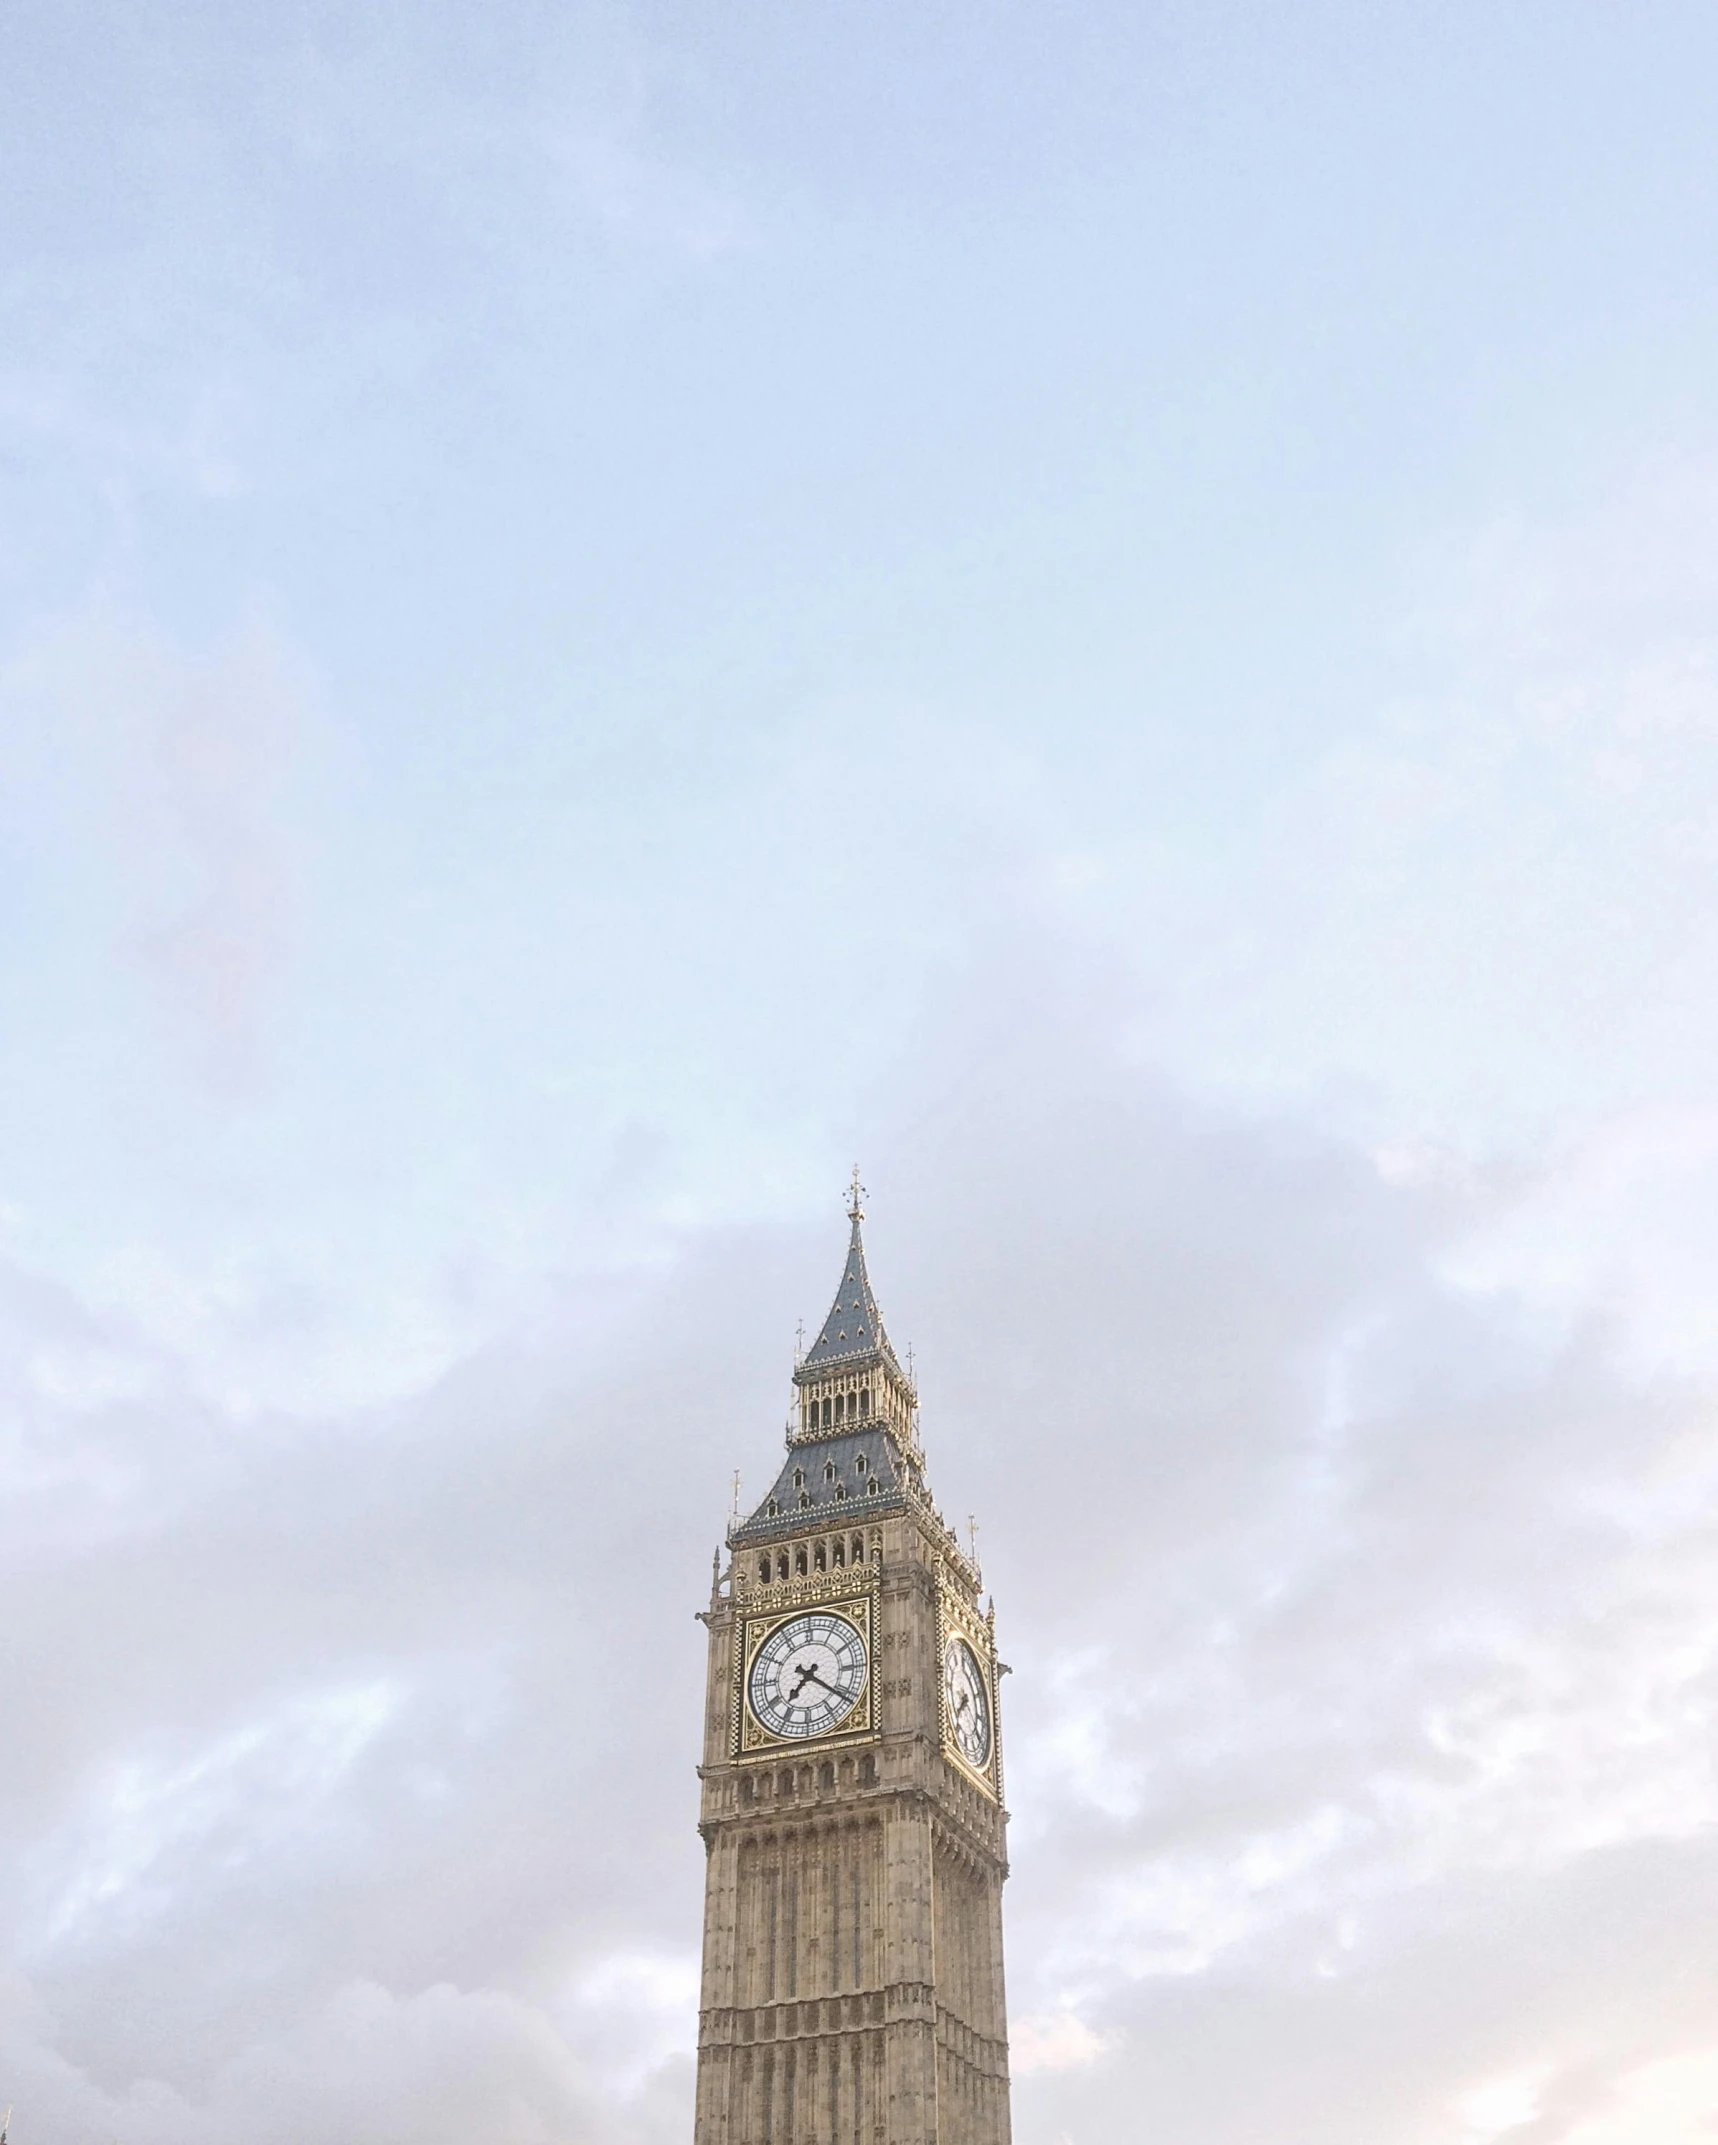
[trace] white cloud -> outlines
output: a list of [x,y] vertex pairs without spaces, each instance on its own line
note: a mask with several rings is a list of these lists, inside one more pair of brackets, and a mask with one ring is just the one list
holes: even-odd
[[1535,2121],[1540,2113],[1547,2072],[1541,2067],[1490,2081],[1468,2090],[1456,2100],[1456,2113],[1474,2145],[1489,2145],[1491,2141]]
[[1609,1117],[1540,1170],[1531,1172],[1490,1203],[1490,1217],[1452,1249],[1446,1268],[1454,1278],[1492,1293],[1510,1292],[1563,1329],[1600,1306],[1630,1360],[1644,1376],[1661,1371],[1710,1375],[1718,1363],[1718,1231],[1714,1229],[1713,1175],[1718,1169],[1718,1113],[1707,1107],[1660,1105]]
[[1075,2069],[1095,2062],[1104,2054],[1107,2043],[1072,2012],[1062,2011],[1010,2019],[1009,2056],[1011,2073],[1018,2078]]
[[696,2045],[700,1968],[699,1954],[690,1947],[679,1953],[619,1951],[594,1961],[577,1976],[563,2009],[569,2038],[581,2048],[611,2090],[628,2097],[642,2089],[652,2074]]
[[400,1695],[388,1682],[376,1682],[296,1696],[168,1763],[148,1757],[120,1757],[91,1809],[44,1851],[50,1896],[40,1943],[101,1941],[91,1923],[107,1923],[134,1940],[140,1924],[171,1909],[177,1887],[240,1870],[254,1858],[278,1855],[297,1833],[323,1821],[352,1768],[399,1711]]
[[1557,2145],[1706,2145],[1718,2124],[1718,2052],[1698,2049],[1659,2059],[1629,2072],[1617,2082],[1607,2107],[1557,2134]]

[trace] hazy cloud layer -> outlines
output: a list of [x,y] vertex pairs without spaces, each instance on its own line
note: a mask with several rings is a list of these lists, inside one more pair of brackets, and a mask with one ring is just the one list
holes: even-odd
[[20,2145],[685,2145],[703,1864],[694,1826],[701,1603],[736,1467],[754,1492],[775,1466],[795,1320],[822,1314],[843,1238],[835,1191],[856,1156],[872,1188],[872,1263],[894,1335],[917,1345],[933,1480],[955,1525],[974,1511],[999,1610],[1015,1870],[1008,1898],[1019,2145],[1694,2145],[1716,2122],[1718,1499],[1718,419],[1709,11],[1245,6],[686,11],[667,6],[17,6],[0,25],[0,1079],[0,2093]]
[[[1053,939],[1012,939],[958,973],[879,1107],[873,1258],[893,1328],[918,1342],[934,1478],[956,1520],[975,1504],[1002,1619],[1016,1872],[1009,1901],[1023,2139],[1173,2127],[1209,2138],[1631,2137],[1620,2109],[1705,2090],[1713,1985],[1718,1436],[1708,1394],[1680,1373],[1639,1374],[1602,1300],[1556,1329],[1448,1266],[1510,1200],[1394,1181],[1369,1153],[1289,1117],[1245,1118],[1189,1100],[1138,1059],[1127,990]],[[684,2131],[701,1859],[692,1831],[698,1600],[732,1462],[760,1479],[775,1443],[791,1316],[817,1309],[838,1257],[839,1216],[828,1227],[685,1233],[662,1260],[608,1278],[600,1312],[568,1299],[410,1404],[322,1421],[230,1417],[194,1398],[180,1364],[15,1272],[6,1287],[15,1557],[8,1628],[6,2068],[37,2132],[62,2139],[667,2139]]]

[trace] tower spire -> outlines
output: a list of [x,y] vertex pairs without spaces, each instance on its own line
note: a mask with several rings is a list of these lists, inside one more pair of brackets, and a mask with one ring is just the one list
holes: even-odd
[[803,1351],[795,1372],[796,1383],[850,1359],[879,1357],[900,1372],[867,1273],[862,1235],[865,1189],[856,1165],[850,1178],[846,1211],[850,1222],[850,1238],[846,1259],[832,1306],[809,1349]]
[[850,1224],[849,1243],[833,1302],[809,1347],[801,1339],[793,1373],[798,1421],[789,1430],[789,1444],[842,1427],[873,1423],[899,1438],[917,1463],[916,1402],[910,1374],[904,1370],[889,1340],[867,1272],[862,1230],[866,1192],[857,1166],[848,1184],[846,1210]]

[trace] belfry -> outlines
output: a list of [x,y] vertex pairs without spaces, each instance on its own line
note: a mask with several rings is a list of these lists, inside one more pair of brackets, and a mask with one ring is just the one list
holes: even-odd
[[889,1344],[866,1271],[858,1173],[854,1175],[848,1252],[830,1315],[796,1365],[786,1461],[764,1502],[730,1527],[706,1621],[709,1647],[700,1826],[708,1855],[694,2145],[1007,2145],[1010,2129],[1001,1916],[1006,1860],[993,1610],[980,1607],[980,1573],[935,1509],[926,1483],[914,1383]]

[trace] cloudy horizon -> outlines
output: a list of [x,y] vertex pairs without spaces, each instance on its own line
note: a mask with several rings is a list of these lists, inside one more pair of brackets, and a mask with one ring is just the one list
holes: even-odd
[[914,1346],[932,1491],[978,1542],[997,1613],[1013,1866],[1005,1906],[1017,2145],[1697,2145],[1718,2113],[1718,396],[1718,24],[1694,6],[954,8],[704,14],[671,5],[25,5],[0,26],[0,914],[0,1497],[3,1501],[0,2096],[20,2145],[666,2145],[689,2138],[703,1865],[695,1826],[704,1604],[733,1489],[756,1498],[777,1467],[797,1323],[821,1319],[841,1265],[846,1172],[863,1168],[870,1270],[895,1344]]

